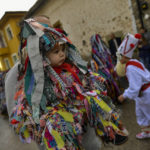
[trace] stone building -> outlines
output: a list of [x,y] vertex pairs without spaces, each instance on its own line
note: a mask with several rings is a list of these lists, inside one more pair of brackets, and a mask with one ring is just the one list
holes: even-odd
[[[136,22],[137,27],[138,31],[142,26],[150,31],[150,0],[131,0],[132,2],[132,6]],[[139,8],[138,6],[139,3]],[[140,12],[141,9],[141,14]]]
[[135,33],[136,31],[136,26],[132,10],[131,0],[38,0],[35,4],[29,11],[27,14],[26,18],[36,15],[46,15],[50,17],[50,20],[52,24],[59,23],[57,22],[61,23],[64,29],[69,35],[69,37],[77,47],[83,56],[87,56],[87,58],[90,54],[91,48],[90,43],[90,39],[92,35],[97,33],[101,35],[103,38],[103,40],[107,40],[104,38],[112,32],[120,33],[118,32],[126,33],[130,32],[131,33]]

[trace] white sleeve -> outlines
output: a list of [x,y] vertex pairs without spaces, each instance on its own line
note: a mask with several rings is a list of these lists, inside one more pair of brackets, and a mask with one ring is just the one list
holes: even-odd
[[142,77],[138,71],[138,69],[132,66],[133,67],[126,68],[128,69],[126,74],[128,79],[129,85],[129,87],[124,91],[123,96],[124,98],[135,99],[137,97],[138,97],[140,89],[141,89],[142,83]]

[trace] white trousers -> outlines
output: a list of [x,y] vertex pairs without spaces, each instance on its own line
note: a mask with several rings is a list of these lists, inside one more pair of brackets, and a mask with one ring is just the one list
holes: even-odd
[[149,126],[150,124],[150,88],[146,89],[146,90],[142,92],[142,96],[140,97],[138,97],[135,99],[136,103],[136,113],[137,123],[141,126]]

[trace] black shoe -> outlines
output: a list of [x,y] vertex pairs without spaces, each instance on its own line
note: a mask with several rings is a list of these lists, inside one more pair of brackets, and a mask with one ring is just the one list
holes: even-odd
[[117,134],[115,135],[115,139],[113,140],[112,141],[113,144],[118,145],[124,144],[128,139],[128,137],[126,136],[124,136]]

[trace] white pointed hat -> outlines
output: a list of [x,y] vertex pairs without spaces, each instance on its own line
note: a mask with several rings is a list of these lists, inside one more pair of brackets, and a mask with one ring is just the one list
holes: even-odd
[[123,55],[129,58],[132,58],[133,52],[136,48],[138,44],[139,40],[141,37],[141,35],[139,34],[131,35],[133,34],[128,33],[125,37],[118,49],[118,52]]

